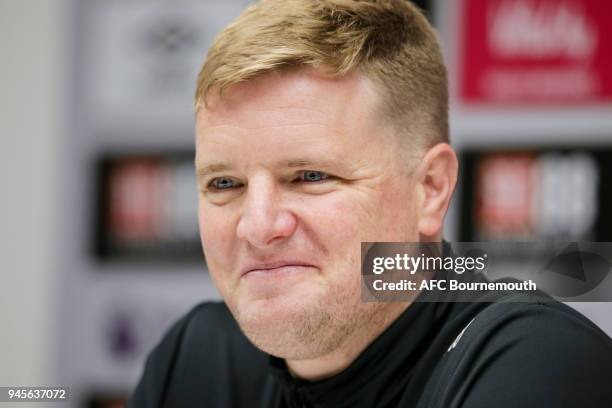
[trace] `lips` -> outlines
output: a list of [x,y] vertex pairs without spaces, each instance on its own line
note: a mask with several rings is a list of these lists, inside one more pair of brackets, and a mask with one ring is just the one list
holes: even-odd
[[280,260],[278,261],[262,263],[256,263],[250,264],[241,270],[240,276],[243,276],[251,272],[256,271],[261,271],[272,270],[284,267],[291,267],[300,266],[309,267],[313,267],[314,265],[303,261],[295,260]]

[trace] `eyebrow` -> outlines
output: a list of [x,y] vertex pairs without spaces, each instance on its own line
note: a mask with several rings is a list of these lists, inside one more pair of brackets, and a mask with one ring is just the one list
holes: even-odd
[[205,176],[209,174],[223,172],[231,169],[233,167],[225,163],[220,162],[218,163],[212,163],[203,167],[199,167],[196,162],[196,167],[198,176]]
[[[298,168],[302,167],[325,168],[337,168],[340,163],[336,160],[314,160],[303,158],[298,158],[296,159],[285,160],[278,162],[277,167],[284,168]],[[226,162],[216,162],[200,167],[196,163],[197,173],[200,178],[215,173],[225,172],[234,168]]]
[[299,159],[285,160],[280,162],[280,167],[290,168],[305,167],[338,167],[338,161],[330,160],[317,160],[303,159]]

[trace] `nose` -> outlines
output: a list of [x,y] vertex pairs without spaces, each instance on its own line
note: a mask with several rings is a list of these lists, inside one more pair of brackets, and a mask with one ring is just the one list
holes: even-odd
[[296,216],[283,206],[282,192],[272,180],[262,177],[256,180],[252,180],[248,185],[245,200],[243,204],[242,213],[238,223],[236,232],[239,239],[246,241],[253,246],[259,248],[264,248],[274,244],[292,235],[296,229],[297,223]]

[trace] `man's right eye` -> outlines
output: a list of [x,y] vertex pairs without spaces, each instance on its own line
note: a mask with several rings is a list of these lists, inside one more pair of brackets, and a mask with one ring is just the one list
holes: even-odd
[[228,190],[240,186],[240,184],[235,180],[231,178],[225,177],[219,177],[215,178],[209,182],[208,187],[214,191],[219,191]]

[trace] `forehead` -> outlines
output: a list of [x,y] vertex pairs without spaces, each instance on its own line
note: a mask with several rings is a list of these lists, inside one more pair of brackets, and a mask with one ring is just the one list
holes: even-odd
[[366,119],[374,119],[378,104],[378,96],[371,81],[357,71],[342,76],[332,77],[322,75],[311,69],[302,68],[289,71],[274,71],[252,80],[229,87],[221,97],[213,90],[208,99],[208,107],[201,109],[197,115],[197,132],[218,126],[237,126],[252,128],[274,124],[278,126],[289,125],[299,125],[301,120],[307,123],[320,123],[330,126],[342,126],[357,119],[362,126]]
[[[318,156],[333,160],[340,157],[362,164],[387,142],[385,127],[378,112],[378,95],[372,83],[363,75],[355,72],[341,77],[328,77],[306,69],[287,72],[274,72],[253,80],[230,87],[221,97],[213,93],[206,108],[199,110],[196,119],[196,155],[198,163],[213,161],[237,161],[250,163]],[[295,153],[305,153],[301,157]],[[369,151],[363,150],[366,144]]]

